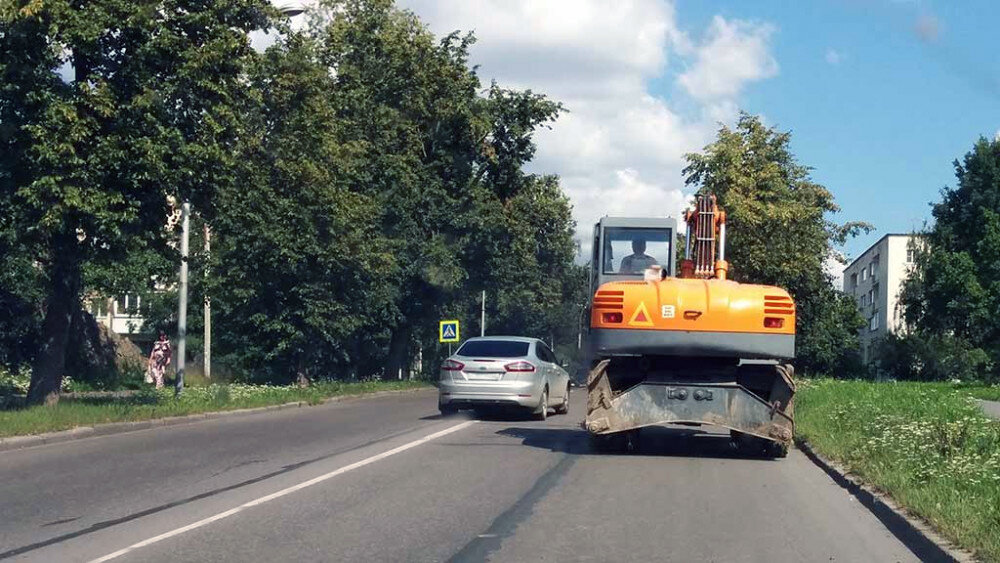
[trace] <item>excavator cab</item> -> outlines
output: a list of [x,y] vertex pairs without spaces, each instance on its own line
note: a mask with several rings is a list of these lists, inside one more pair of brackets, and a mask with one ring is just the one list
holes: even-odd
[[667,276],[672,275],[675,270],[675,255],[674,244],[677,222],[672,218],[648,218],[604,217],[594,226],[594,233],[590,277],[590,290],[591,294],[601,285],[612,281],[635,280],[643,279],[644,273],[648,266],[655,265],[660,266]]

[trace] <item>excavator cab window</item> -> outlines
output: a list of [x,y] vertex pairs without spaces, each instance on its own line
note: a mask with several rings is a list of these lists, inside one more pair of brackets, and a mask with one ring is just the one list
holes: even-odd
[[670,267],[670,259],[672,248],[671,229],[636,228],[628,227],[607,227],[604,232],[604,262],[602,270],[604,274],[640,275],[650,266],[659,265],[667,271]]

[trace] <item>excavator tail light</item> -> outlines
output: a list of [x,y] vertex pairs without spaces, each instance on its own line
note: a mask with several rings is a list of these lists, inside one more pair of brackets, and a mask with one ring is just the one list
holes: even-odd
[[621,323],[623,320],[623,314],[620,312],[602,312],[602,321],[605,323]]
[[765,317],[764,322],[764,328],[777,329],[783,328],[784,320],[783,318],[769,317]]

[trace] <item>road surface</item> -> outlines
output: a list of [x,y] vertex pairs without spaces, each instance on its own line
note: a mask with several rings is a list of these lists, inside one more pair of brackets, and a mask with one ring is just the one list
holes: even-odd
[[874,516],[797,450],[779,461],[740,458],[729,450],[727,436],[688,429],[647,432],[638,454],[625,456],[592,454],[581,426],[584,394],[577,389],[569,416],[551,416],[547,422],[506,419],[474,420],[467,416],[438,417],[434,391],[378,397],[75,441],[0,453],[0,559],[51,561],[327,561],[913,561],[920,559]]

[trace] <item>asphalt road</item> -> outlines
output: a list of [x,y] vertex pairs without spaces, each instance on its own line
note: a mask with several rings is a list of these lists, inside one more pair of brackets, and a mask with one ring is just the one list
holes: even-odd
[[765,561],[914,561],[920,559],[872,514],[797,450],[781,461],[741,458],[729,449],[727,436],[688,429],[647,431],[637,455],[592,454],[581,428],[584,394],[576,390],[570,414],[539,422],[514,418],[474,420],[466,416],[438,417],[434,391],[378,397],[96,438],[0,453],[0,558],[33,561],[88,561],[108,556],[117,561]]

